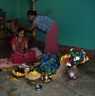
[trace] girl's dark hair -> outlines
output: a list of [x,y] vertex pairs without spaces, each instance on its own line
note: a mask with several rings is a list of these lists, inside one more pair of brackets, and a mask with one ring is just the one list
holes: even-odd
[[24,31],[24,37],[25,35],[25,31],[23,27],[18,27],[17,30],[17,37],[19,33],[19,32]]
[[17,33],[22,32],[20,31],[24,31],[24,28],[22,27],[18,27],[17,29]]
[[37,16],[37,11],[35,10],[28,10],[27,15],[27,16],[31,15],[32,17],[32,15]]

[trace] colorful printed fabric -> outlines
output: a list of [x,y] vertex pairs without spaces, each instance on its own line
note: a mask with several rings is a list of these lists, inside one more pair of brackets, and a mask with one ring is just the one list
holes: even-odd
[[48,32],[50,30],[50,26],[51,27],[53,22],[54,22],[50,17],[46,16],[38,16],[34,19],[33,24],[34,24],[38,27],[37,28],[41,30],[41,31]]
[[[28,52],[28,56],[26,57],[24,57],[15,53],[15,52],[12,53],[11,58],[12,63],[27,63],[31,61],[36,59],[36,54],[35,50],[34,50],[30,49],[32,50],[28,50],[27,54]],[[15,45],[16,49],[19,53],[24,54],[26,53],[26,49],[25,51],[22,46],[24,44],[20,44],[21,46],[19,48],[16,37],[15,36],[12,40],[11,44],[14,45]]]

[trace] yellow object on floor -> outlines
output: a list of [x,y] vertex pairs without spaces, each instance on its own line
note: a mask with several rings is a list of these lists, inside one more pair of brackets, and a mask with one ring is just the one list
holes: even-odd
[[36,80],[40,78],[41,76],[41,74],[39,72],[35,71],[29,73],[24,77],[30,80]]

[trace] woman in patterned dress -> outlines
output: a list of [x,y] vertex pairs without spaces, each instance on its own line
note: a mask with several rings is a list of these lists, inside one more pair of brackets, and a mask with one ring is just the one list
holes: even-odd
[[47,16],[41,16],[36,14],[38,13],[34,10],[30,10],[27,12],[27,16],[30,21],[33,22],[32,25],[24,27],[26,29],[24,30],[29,30],[33,32],[33,36],[36,37],[36,29],[38,29],[46,33],[45,48],[44,52],[46,53],[50,53],[52,56],[52,54],[57,52],[58,51],[57,36],[57,26],[55,21],[49,17]]

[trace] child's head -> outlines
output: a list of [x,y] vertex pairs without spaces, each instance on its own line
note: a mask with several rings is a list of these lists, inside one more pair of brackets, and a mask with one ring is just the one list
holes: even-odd
[[17,36],[20,37],[24,37],[25,36],[25,32],[23,28],[24,27],[18,27],[17,32]]
[[37,15],[37,11],[33,10],[28,10],[27,15],[28,19],[31,21],[33,21],[34,17],[38,16]]

